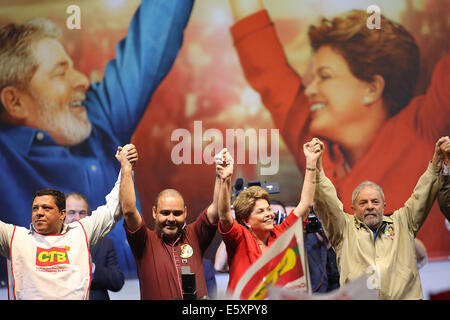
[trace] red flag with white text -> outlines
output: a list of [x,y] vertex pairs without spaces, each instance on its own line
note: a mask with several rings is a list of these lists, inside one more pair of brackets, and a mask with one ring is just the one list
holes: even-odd
[[233,299],[250,300],[262,300],[268,298],[268,289],[270,286],[285,287],[301,291],[307,293],[311,292],[308,266],[306,252],[303,239],[303,228],[302,219],[298,219],[296,223],[286,230],[272,245],[244,274],[238,283],[233,294]]

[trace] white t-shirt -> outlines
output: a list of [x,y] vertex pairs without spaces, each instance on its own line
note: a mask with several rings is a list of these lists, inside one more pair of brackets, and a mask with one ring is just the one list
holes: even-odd
[[89,216],[64,226],[61,234],[48,235],[38,234],[31,225],[29,229],[0,222],[0,254],[6,257],[8,261],[8,290],[9,299],[41,300],[58,299],[88,299],[91,280],[91,266],[90,249],[103,237],[107,234],[122,217],[119,201],[120,173],[119,177],[113,189],[106,197],[106,204],[99,207]]

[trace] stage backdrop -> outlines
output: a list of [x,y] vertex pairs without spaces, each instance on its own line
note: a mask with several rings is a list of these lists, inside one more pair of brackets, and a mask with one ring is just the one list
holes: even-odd
[[[242,177],[245,182],[256,181],[277,182],[281,192],[273,196],[287,204],[298,203],[302,184],[302,172],[295,159],[304,155],[293,155],[258,94],[246,80],[229,31],[234,22],[227,0],[196,0],[192,14],[184,35],[183,45],[170,72],[156,91],[131,141],[137,146],[140,160],[135,169],[135,178],[146,223],[153,228],[152,208],[153,200],[159,191],[169,187],[178,189],[185,197],[189,223],[211,202],[215,173],[210,157],[222,146],[234,146],[234,157],[241,162],[235,166],[235,178]],[[378,5],[385,16],[403,25],[414,37],[421,51],[421,66],[416,95],[424,94],[429,86],[432,72],[436,64],[449,50],[449,2],[437,0],[360,1],[308,0],[282,0],[265,2],[290,65],[301,76],[306,84],[311,81],[313,55],[307,35],[308,25],[317,24],[321,16],[334,17],[354,8],[364,10],[373,4]],[[47,17],[62,29],[61,43],[74,62],[74,67],[86,75],[92,83],[102,80],[106,63],[115,57],[115,46],[126,34],[132,17],[141,2],[134,0],[81,0],[67,1],[51,0],[39,1],[18,0],[10,1],[0,0],[0,23],[21,22],[36,17]],[[425,244],[430,259],[447,259],[450,255],[450,232],[446,229],[443,216],[436,205],[417,236]],[[66,11],[70,5],[78,6],[81,19],[79,23],[80,29],[68,29],[67,22],[74,22],[76,11]],[[407,200],[393,201],[396,193],[390,193],[385,195],[388,205],[386,213],[395,210],[391,203],[399,204]],[[425,161],[420,172],[410,172],[418,178],[427,166]],[[14,214],[31,217],[31,210]],[[402,177],[398,176],[398,189],[402,188]],[[8,220],[1,210],[0,220]],[[350,203],[343,203],[349,212]],[[17,201],[30,201],[30,199],[17,199]],[[431,150],[428,158],[433,158]],[[1,150],[2,155],[9,151]]]

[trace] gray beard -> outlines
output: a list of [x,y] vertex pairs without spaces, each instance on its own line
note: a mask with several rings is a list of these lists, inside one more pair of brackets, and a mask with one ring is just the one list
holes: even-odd
[[59,112],[55,115],[50,113],[48,109],[52,109],[54,110],[57,108],[48,108],[52,104],[47,103],[36,94],[31,93],[36,100],[39,106],[38,117],[35,127],[47,131],[59,145],[67,146],[71,146],[79,144],[83,141],[88,138],[92,130],[92,126],[87,117],[84,119],[77,117],[68,111],[66,112]]

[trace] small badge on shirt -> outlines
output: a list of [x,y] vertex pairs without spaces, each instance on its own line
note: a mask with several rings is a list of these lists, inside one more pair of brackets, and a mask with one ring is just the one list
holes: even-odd
[[394,235],[395,235],[393,226],[390,224],[388,224],[385,226],[384,233],[389,239],[393,240]]
[[188,244],[182,244],[180,248],[181,249],[180,256],[180,257],[184,258],[188,258],[192,256],[193,255],[193,251],[192,247]]

